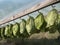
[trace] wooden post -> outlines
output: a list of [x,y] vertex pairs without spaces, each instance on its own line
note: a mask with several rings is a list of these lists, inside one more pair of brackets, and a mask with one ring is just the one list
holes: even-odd
[[13,16],[7,18],[1,21],[0,20],[0,25],[7,23],[14,20],[26,15],[27,14],[31,13],[37,10],[49,5],[58,1],[60,0],[47,0],[41,3],[37,4],[34,6],[28,9],[24,10],[21,12],[19,12]]

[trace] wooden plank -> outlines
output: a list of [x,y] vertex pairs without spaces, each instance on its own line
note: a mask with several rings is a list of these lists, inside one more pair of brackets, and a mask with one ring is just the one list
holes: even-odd
[[28,9],[24,10],[21,12],[19,12],[13,16],[7,18],[1,21],[0,20],[0,25],[4,24],[11,21],[23,16],[24,16],[29,13],[39,9],[45,6],[49,5],[58,1],[60,0],[47,0],[34,6]]

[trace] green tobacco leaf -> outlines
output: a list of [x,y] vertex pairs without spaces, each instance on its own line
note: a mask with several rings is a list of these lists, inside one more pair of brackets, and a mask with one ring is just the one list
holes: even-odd
[[9,26],[8,24],[5,28],[5,36],[10,37],[12,36],[12,27],[13,25],[11,23]]
[[60,32],[60,13],[58,16],[57,25],[58,26],[56,26],[59,32]]
[[2,27],[1,30],[1,38],[5,38],[4,34],[5,30],[5,27]]
[[26,29],[26,22],[23,18],[20,24],[20,33],[23,34]]
[[29,35],[33,34],[34,32],[35,34],[36,29],[35,31],[35,27],[34,18],[30,16],[29,17],[29,18],[26,22],[26,28]]
[[20,33],[22,37],[23,38],[28,37],[28,34],[26,28],[26,22],[23,18],[20,24]]
[[14,24],[12,28],[13,34],[13,35],[17,37],[19,34],[19,28],[20,28],[18,23]]
[[40,30],[40,29],[44,22],[44,17],[42,13],[40,11],[40,13],[35,19],[35,25],[36,29]]
[[58,13],[56,9],[54,9],[50,11],[46,17],[47,27],[54,25],[54,23],[55,23],[57,19]]

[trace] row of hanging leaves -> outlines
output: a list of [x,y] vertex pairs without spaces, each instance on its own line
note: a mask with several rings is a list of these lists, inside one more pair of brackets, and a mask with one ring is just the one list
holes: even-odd
[[38,14],[37,17],[35,19],[31,16],[29,16],[29,18],[27,20],[21,19],[22,21],[20,23],[10,24],[4,27],[0,28],[0,37],[1,39],[12,38],[23,38],[21,39],[27,38],[32,35],[32,34],[41,32],[45,32],[49,31],[50,33],[54,33],[58,30],[60,33],[60,27],[59,29],[60,25],[60,15],[56,9],[52,9],[51,12],[50,10],[46,16],[43,15],[43,13],[39,12],[39,16]]

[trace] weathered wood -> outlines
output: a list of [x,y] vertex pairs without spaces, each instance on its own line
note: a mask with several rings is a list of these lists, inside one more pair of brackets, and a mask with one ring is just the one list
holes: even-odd
[[0,20],[0,25],[3,24],[4,24],[11,21],[23,16],[25,16],[25,15],[35,11],[36,10],[41,9],[41,8],[51,4],[56,2],[60,0],[47,0],[34,6],[28,9],[24,10],[21,12],[19,12],[13,16],[7,18],[1,21]]

